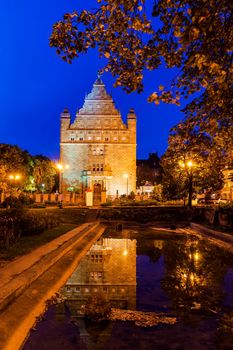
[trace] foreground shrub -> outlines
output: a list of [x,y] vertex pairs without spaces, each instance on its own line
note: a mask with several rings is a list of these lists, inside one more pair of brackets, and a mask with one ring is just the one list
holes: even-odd
[[108,200],[107,199],[106,203],[102,203],[101,206],[103,207],[107,207],[112,206],[112,201]]
[[44,212],[32,212],[25,210],[16,209],[14,210],[9,210],[0,215],[0,247],[6,247],[17,240],[20,236],[31,236],[37,234],[39,234],[45,230],[51,228],[58,226],[60,222],[59,218],[54,216],[50,213]]
[[19,228],[20,224],[20,219],[18,215],[17,215],[15,211],[10,211],[12,212],[7,212],[1,215],[0,218],[0,246],[3,247],[7,247],[13,242],[20,236],[20,232]]
[[21,218],[20,223],[20,227],[21,235],[24,236],[29,236],[41,233],[42,232],[46,229],[52,228],[57,226],[59,225],[59,221],[58,217],[54,217],[53,215],[46,212],[40,212],[36,213],[30,212],[26,212]]
[[18,197],[14,196],[10,196],[6,198],[5,199],[3,203],[3,207],[8,208],[19,208],[23,206],[23,204]]
[[3,203],[3,207],[8,208],[20,208],[23,206],[28,206],[33,204],[34,202],[34,200],[27,195],[26,195],[22,193],[17,197],[12,195],[6,198],[5,199]]
[[109,315],[111,311],[111,307],[110,303],[105,297],[105,296],[100,293],[98,293],[93,295],[88,299],[86,304],[84,313],[85,317],[92,321],[99,321],[106,320]]

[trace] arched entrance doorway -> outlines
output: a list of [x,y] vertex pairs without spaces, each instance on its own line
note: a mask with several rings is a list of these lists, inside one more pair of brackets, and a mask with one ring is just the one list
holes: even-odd
[[102,181],[95,181],[93,185],[93,200],[94,204],[100,204],[101,200],[102,185]]

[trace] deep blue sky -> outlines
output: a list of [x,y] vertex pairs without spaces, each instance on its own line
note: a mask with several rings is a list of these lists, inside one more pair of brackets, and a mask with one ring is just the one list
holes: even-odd
[[[13,0],[2,0],[0,4],[0,37],[1,41],[0,50],[0,99],[1,103],[0,126],[0,143],[16,144],[34,154],[44,154],[53,159],[59,159],[59,132],[60,114],[64,107],[68,107],[74,117],[76,109],[82,107],[85,94],[90,92],[98,70],[104,64],[99,60],[96,52],[92,51],[76,60],[70,65],[64,62],[56,55],[55,50],[50,48],[48,39],[51,33],[53,23],[62,18],[63,14],[74,9],[80,9],[80,5],[87,3],[74,0],[42,0],[38,1],[26,0],[17,1]],[[128,95],[119,88],[113,88],[113,79],[108,73],[103,76],[107,89],[112,95],[117,107],[121,111],[124,121],[130,108],[134,107],[138,118],[137,129],[138,158],[147,158],[149,152],[157,152],[162,155],[166,148],[169,129],[181,119],[182,115],[178,107],[164,104],[157,106],[147,103],[147,98],[156,88],[160,84],[164,84],[172,78],[173,74],[169,71],[162,68],[155,72],[148,72],[145,77],[145,91],[139,95],[135,93]]]

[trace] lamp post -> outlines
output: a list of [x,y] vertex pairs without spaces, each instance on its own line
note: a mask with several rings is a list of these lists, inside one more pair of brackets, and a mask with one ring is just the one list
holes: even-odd
[[180,162],[179,165],[187,172],[188,178],[188,182],[189,180],[188,187],[188,205],[191,209],[192,205],[192,201],[193,189],[193,167],[194,165],[192,160],[186,160],[188,161]]
[[43,194],[45,190],[45,184],[43,183],[41,184],[42,192]]
[[69,165],[67,164],[58,163],[56,166],[59,172],[59,192],[61,195],[63,188],[63,176],[64,170],[69,168]]
[[128,178],[129,178],[128,174],[124,174],[123,176],[126,180],[126,191],[127,189],[126,193],[128,197]]

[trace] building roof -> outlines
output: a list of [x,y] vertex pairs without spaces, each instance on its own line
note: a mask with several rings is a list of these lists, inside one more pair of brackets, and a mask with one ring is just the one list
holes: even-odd
[[85,98],[83,107],[78,111],[78,115],[87,115],[85,116],[92,115],[120,115],[119,111],[116,108],[113,100],[111,96],[107,93],[106,88],[100,76],[98,76],[98,77],[94,83],[91,91]]

